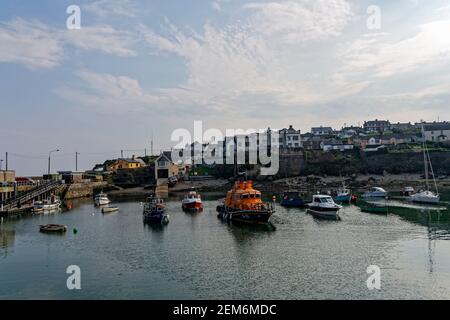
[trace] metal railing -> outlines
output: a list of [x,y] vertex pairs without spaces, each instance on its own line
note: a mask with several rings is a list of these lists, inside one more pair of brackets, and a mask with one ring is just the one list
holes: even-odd
[[39,196],[43,194],[54,190],[65,183],[60,180],[56,181],[52,181],[41,184],[36,187],[31,189],[16,196],[14,196],[0,203],[0,209],[7,210],[15,208],[22,204],[34,199]]

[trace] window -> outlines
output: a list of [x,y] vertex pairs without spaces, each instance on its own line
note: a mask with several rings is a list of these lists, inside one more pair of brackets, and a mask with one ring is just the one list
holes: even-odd
[[293,136],[293,140],[296,141],[300,140],[299,139],[299,136]]

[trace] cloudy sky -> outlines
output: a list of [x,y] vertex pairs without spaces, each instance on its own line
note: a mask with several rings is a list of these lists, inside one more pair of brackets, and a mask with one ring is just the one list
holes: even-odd
[[[330,125],[336,128],[374,118],[404,121],[450,119],[450,1],[416,0],[379,1],[315,0],[266,1],[262,0],[152,0],[30,1],[0,0],[0,159],[9,151],[9,166],[21,175],[41,174],[46,171],[48,151],[58,147],[62,151],[54,155],[52,163],[55,170],[74,169],[74,152],[80,152],[79,169],[87,169],[107,158],[118,157],[122,148],[127,155],[150,152],[150,141],[153,133],[155,152],[171,147],[170,134],[177,128],[192,129],[194,120],[203,120],[205,128],[282,128],[291,124],[305,132],[315,125]],[[68,30],[66,8],[74,3],[81,8],[81,30]],[[371,9],[374,4],[382,11],[380,29],[375,26]]]

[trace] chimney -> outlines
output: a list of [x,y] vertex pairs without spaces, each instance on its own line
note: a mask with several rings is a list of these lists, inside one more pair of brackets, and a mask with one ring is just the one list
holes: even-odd
[[136,158],[136,156],[134,155],[132,155],[132,160],[135,160]]

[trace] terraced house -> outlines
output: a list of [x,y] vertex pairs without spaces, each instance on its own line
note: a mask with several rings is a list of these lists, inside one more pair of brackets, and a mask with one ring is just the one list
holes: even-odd
[[424,133],[426,141],[441,142],[445,142],[450,141],[450,122],[438,122],[434,123],[424,124]]

